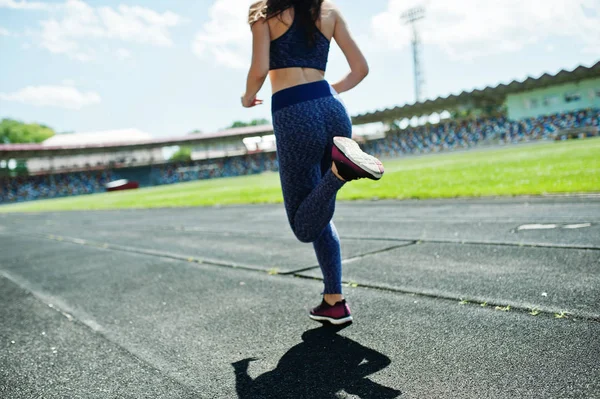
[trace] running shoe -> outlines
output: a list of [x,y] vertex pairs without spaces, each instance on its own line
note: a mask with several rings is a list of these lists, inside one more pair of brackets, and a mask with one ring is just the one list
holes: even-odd
[[345,300],[340,301],[333,305],[330,305],[323,299],[321,304],[310,311],[309,317],[314,320],[322,322],[328,322],[335,325],[339,325],[351,322],[353,319],[348,305]]
[[383,164],[376,158],[362,151],[359,146],[354,140],[344,137],[338,136],[333,139],[332,157],[339,174],[344,180],[349,181],[364,178],[375,180],[379,180],[382,176],[384,172]]

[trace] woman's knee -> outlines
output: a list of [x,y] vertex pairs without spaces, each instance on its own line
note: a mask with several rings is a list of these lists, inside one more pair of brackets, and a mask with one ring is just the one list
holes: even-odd
[[294,232],[296,237],[300,242],[307,243],[311,243],[317,240],[318,236],[319,235],[310,235],[306,233],[302,233]]
[[320,234],[316,234],[312,232],[306,230],[300,229],[292,225],[292,230],[297,239],[301,242],[306,243],[311,243],[317,240]]

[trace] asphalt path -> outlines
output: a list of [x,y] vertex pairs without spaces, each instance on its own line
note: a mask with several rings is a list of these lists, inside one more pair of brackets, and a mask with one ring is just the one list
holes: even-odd
[[334,219],[343,242],[345,292],[356,320],[347,328],[337,329],[309,321],[306,310],[318,303],[323,282],[311,245],[297,242],[290,231],[281,205],[83,212],[0,214],[0,397],[15,398],[143,398],[600,398],[600,200],[597,196],[557,197],[536,198],[462,199],[453,200],[340,202]]

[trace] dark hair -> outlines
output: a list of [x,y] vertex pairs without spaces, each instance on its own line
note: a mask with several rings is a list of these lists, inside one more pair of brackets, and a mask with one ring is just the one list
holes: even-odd
[[293,7],[295,15],[299,22],[301,27],[305,30],[310,43],[314,43],[315,37],[318,31],[316,24],[320,17],[321,13],[321,7],[324,0],[264,0],[254,4],[251,8],[250,23],[257,21],[259,16],[268,19],[275,17],[280,17],[283,12]]

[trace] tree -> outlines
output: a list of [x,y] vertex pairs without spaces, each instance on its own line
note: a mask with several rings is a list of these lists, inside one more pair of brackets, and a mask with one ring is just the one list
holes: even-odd
[[266,125],[270,124],[270,121],[266,119],[262,118],[263,119],[255,119],[249,122],[236,121],[228,128],[237,128],[251,126],[255,126]]
[[191,147],[183,146],[181,146],[178,151],[173,154],[170,158],[171,161],[182,162],[187,162],[191,161],[191,157],[192,149]]
[[26,124],[20,121],[9,119],[3,119],[0,123],[0,143],[6,144],[29,143],[39,143],[55,135],[55,131],[47,126],[35,123]]

